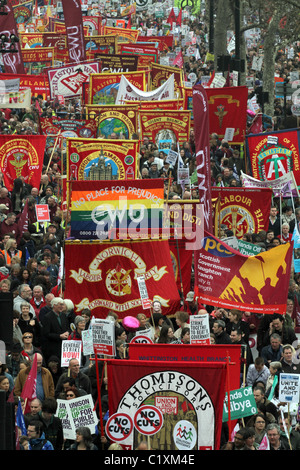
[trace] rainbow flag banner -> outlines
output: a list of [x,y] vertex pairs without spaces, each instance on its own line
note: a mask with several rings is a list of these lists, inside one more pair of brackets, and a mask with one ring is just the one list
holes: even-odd
[[95,239],[106,240],[127,240],[156,238],[160,237],[163,224],[164,198],[164,179],[149,179],[145,180],[130,180],[118,181],[114,180],[94,181],[71,181],[71,230],[70,237],[74,239],[91,240]]

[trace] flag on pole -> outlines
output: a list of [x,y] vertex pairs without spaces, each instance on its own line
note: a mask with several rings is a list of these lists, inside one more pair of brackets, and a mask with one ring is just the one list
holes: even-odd
[[182,8],[181,8],[176,20],[176,24],[177,26],[181,26],[182,22]]
[[172,25],[173,22],[177,23],[176,22],[176,17],[173,7],[169,14],[167,21],[168,24]]
[[28,231],[29,220],[28,213],[28,200],[27,198],[22,212],[19,218],[18,223],[18,233],[17,242],[19,243],[21,238],[25,231]]
[[269,440],[267,436],[267,435],[266,433],[262,440],[259,447],[259,450],[270,450],[270,445]]
[[24,399],[26,404],[25,409],[25,413],[29,412],[30,410],[30,404],[33,399],[37,398],[36,393],[37,371],[37,354],[35,354],[34,357],[31,368],[25,383],[20,397]]
[[175,58],[173,62],[173,66],[179,66],[177,67],[182,68],[184,63],[183,58],[182,52],[181,49]]
[[57,282],[58,286],[60,284],[64,276],[64,253],[62,248],[61,246],[60,255],[60,262],[58,275]]
[[16,425],[19,429],[20,428],[22,436],[23,435],[27,435],[27,431],[24,417],[21,400],[19,400],[19,401],[16,414]]

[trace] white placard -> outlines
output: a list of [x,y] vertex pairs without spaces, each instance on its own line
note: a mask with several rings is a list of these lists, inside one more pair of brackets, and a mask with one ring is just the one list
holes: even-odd
[[299,403],[299,390],[300,378],[300,374],[289,374],[281,373],[279,376],[279,402],[294,403]]

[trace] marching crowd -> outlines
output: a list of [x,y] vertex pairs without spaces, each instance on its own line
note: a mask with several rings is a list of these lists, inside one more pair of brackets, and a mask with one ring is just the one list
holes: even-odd
[[[98,430],[93,434],[85,427],[77,428],[75,441],[64,440],[61,420],[55,416],[58,398],[67,400],[88,394],[92,395],[99,418],[107,419],[108,410],[107,379],[104,374],[101,390],[101,408],[98,401],[96,364],[88,357],[82,355],[82,366],[76,358],[70,361],[68,368],[61,368],[61,346],[63,340],[80,340],[83,331],[89,328],[92,312],[86,308],[76,316],[73,301],[64,297],[64,281],[60,276],[60,256],[70,229],[70,214],[62,198],[62,172],[66,165],[64,151],[58,148],[52,155],[45,154],[40,187],[32,187],[21,177],[16,179],[12,190],[8,191],[0,173],[0,292],[11,292],[13,296],[13,344],[6,354],[6,363],[1,364],[0,387],[6,394],[7,401],[13,401],[17,408],[23,389],[35,356],[37,357],[37,398],[31,402],[29,412],[24,415],[27,432],[19,437],[20,450],[94,450],[121,449]],[[296,301],[300,301],[300,276],[291,271],[286,315],[263,315],[198,305],[191,282],[191,290],[183,301],[183,308],[170,319],[161,314],[159,301],[153,304],[153,315],[148,319],[143,313],[138,316],[140,330],[151,328],[153,343],[189,344],[189,315],[200,312],[209,314],[211,337],[211,344],[241,344],[246,359],[241,362],[241,385],[252,387],[258,412],[244,420],[240,420],[234,436],[228,436],[228,428],[224,422],[221,443],[222,450],[257,450],[267,435],[271,450],[300,450],[300,437],[297,410],[291,410],[278,400],[278,385],[274,386],[280,372],[300,374],[300,366],[297,358],[298,342],[293,314]],[[12,135],[32,135],[40,133],[39,116],[61,116],[73,119],[82,118],[79,99],[73,99],[62,105],[39,96],[32,99],[32,108],[22,110],[2,109],[0,116],[0,133]],[[155,144],[144,138],[140,147],[139,169],[141,178],[163,178],[165,182],[165,196],[169,199],[198,199],[197,186],[182,187],[177,184],[176,168],[170,168]],[[233,148],[215,133],[210,135],[211,157],[211,186],[233,187],[242,185],[241,172],[246,169],[238,147]],[[260,245],[263,251],[290,240],[295,223],[300,218],[299,199],[294,199],[295,214],[288,198],[280,215],[278,205],[270,208],[270,223],[268,231],[255,234],[244,234],[244,240]],[[196,35],[200,58],[187,57],[184,66],[186,74],[194,72],[199,80],[213,71],[213,63],[204,59],[207,52],[207,26],[201,17],[194,20],[184,20]],[[130,355],[129,343],[131,334],[113,312],[109,312],[115,322],[116,358],[126,360]],[[276,57],[276,72],[283,77],[298,69],[299,51],[295,49],[294,58],[289,60],[283,50]],[[189,141],[181,146],[180,155],[192,174],[196,166],[194,135],[192,130]],[[151,25],[159,36],[163,31],[161,21],[142,11],[137,23],[142,35]],[[42,224],[36,220],[35,206],[39,203],[48,204],[50,212],[50,222]],[[283,102],[275,99],[274,128],[285,128]],[[28,203],[29,224],[26,232],[20,233],[19,220],[27,199]],[[253,57],[259,53],[259,48],[248,49],[247,66],[250,74]],[[249,337],[257,334],[256,358],[249,345]],[[256,73],[256,85],[260,86],[261,74]],[[231,232],[223,228],[222,236],[230,236]],[[102,377],[103,362],[98,365]],[[146,448],[143,441],[137,450]]]

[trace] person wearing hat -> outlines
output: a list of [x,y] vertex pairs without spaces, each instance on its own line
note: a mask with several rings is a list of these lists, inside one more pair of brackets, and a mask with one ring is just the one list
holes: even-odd
[[150,166],[149,173],[148,172],[149,178],[159,178],[160,176],[160,172],[159,172],[157,163],[154,161],[153,161]]
[[4,204],[0,204],[0,223],[7,218],[6,211],[7,213],[7,206]]
[[188,313],[192,315],[197,314],[199,306],[197,300],[193,291],[189,291],[187,295],[185,300],[186,304],[185,305],[185,309]]

